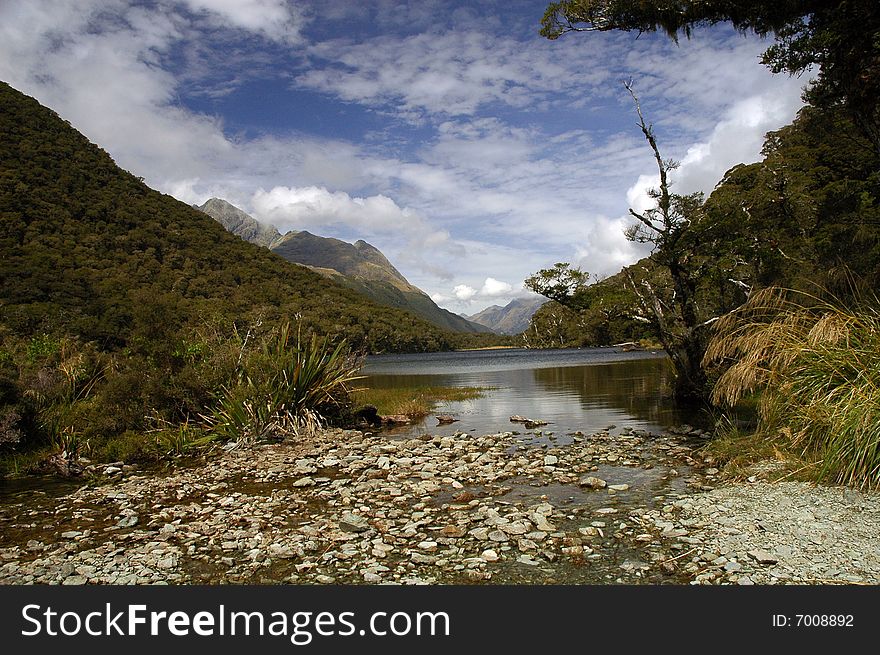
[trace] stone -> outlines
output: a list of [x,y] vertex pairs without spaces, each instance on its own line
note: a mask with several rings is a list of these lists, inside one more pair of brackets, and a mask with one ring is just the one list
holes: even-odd
[[582,487],[593,489],[599,489],[607,487],[607,482],[603,479],[592,476],[587,476],[579,480],[578,484]]
[[489,562],[497,562],[500,558],[497,552],[493,549],[486,549],[481,553],[481,557],[484,561]]
[[553,455],[546,455],[543,460],[545,466],[555,466],[559,461],[557,456]]
[[627,484],[614,484],[607,487],[609,491],[622,492],[627,491],[631,486]]
[[523,554],[518,557],[516,561],[521,564],[524,564],[530,566],[537,566],[540,562],[525,554]]
[[777,558],[766,551],[761,549],[757,549],[748,551],[748,555],[760,564],[765,565],[775,564],[778,560]]
[[419,564],[434,564],[438,561],[436,557],[413,551],[410,554],[410,558],[412,562]]
[[452,538],[457,538],[461,537],[465,535],[465,531],[462,527],[454,525],[448,525],[440,530],[440,534],[445,537]]
[[528,527],[522,522],[518,521],[506,524],[500,526],[500,529],[504,532],[510,535],[525,535],[528,531]]
[[344,512],[339,523],[339,528],[344,531],[355,533],[361,533],[370,529],[367,519],[362,516],[349,512]]
[[62,581],[62,585],[85,585],[87,582],[87,578],[83,576],[79,575],[74,575],[66,578]]

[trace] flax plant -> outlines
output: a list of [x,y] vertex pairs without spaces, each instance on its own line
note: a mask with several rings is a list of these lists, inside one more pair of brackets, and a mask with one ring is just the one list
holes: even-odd
[[876,298],[845,304],[835,299],[827,300],[808,293],[770,287],[757,293],[741,308],[719,320],[704,360],[705,365],[730,364],[714,386],[713,401],[734,406],[746,393],[763,389],[760,411],[759,433],[784,437],[803,457],[816,461],[817,479],[867,489],[880,488],[880,305]]
[[262,438],[309,434],[320,428],[331,413],[339,411],[348,400],[351,383],[360,378],[356,374],[361,365],[350,356],[344,341],[332,347],[326,338],[320,339],[314,335],[309,339],[303,339],[299,329],[293,336],[289,323],[279,326],[275,338],[268,338],[258,350],[242,358],[237,383],[222,388],[217,404],[208,420],[213,433],[219,437],[243,442],[251,442]]

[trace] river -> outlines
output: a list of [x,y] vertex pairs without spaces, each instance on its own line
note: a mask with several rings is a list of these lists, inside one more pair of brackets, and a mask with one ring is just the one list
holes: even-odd
[[[523,428],[508,419],[514,414],[549,422],[538,430],[537,439],[551,435],[559,446],[567,443],[570,434],[578,431],[589,433],[608,428],[615,432],[627,428],[656,432],[681,422],[669,400],[673,371],[663,351],[625,351],[615,348],[555,350],[502,349],[419,354],[371,356],[365,362],[363,386],[377,388],[440,386],[449,387],[484,387],[488,390],[478,399],[443,403],[436,407],[433,415],[415,425],[394,429],[396,433],[408,435],[429,433],[442,435],[464,432],[480,435]],[[437,425],[435,414],[449,414],[460,420],[452,424]]]

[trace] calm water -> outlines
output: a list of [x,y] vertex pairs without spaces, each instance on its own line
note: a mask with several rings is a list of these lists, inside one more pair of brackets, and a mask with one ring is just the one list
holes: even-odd
[[528,433],[535,432],[508,421],[511,415],[517,414],[551,423],[539,429],[545,435],[551,432],[556,443],[565,443],[567,433],[578,431],[588,433],[611,426],[617,431],[625,427],[657,431],[680,422],[668,401],[673,373],[663,352],[626,352],[612,348],[545,350],[520,349],[378,356],[368,358],[364,368],[364,386],[378,388],[433,386],[468,386],[493,387],[480,399],[440,404],[434,414],[451,414],[461,420],[451,425],[437,426],[433,415],[419,425],[395,429],[395,433],[417,433],[448,434],[459,431],[481,434],[512,430]]

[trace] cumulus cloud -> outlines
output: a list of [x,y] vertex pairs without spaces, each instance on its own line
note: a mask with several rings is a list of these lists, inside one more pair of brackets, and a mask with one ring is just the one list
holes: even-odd
[[403,230],[409,232],[423,232],[426,227],[424,220],[410,209],[399,207],[391,198],[381,195],[366,197],[353,197],[343,191],[332,192],[325,188],[312,186],[302,188],[278,186],[268,191],[261,189],[254,194],[252,204],[258,218],[289,229],[340,224],[356,227],[368,232]]
[[[779,87],[740,100],[727,109],[706,140],[692,144],[681,159],[679,167],[669,175],[673,192],[684,194],[698,192],[709,194],[730,168],[738,163],[751,163],[760,159],[760,153],[766,133],[792,121],[802,105],[799,95],[799,90],[804,81],[793,78],[779,78]],[[626,192],[627,203],[637,212],[642,212],[654,205],[647,192],[659,185],[659,176],[653,171],[639,176]]]
[[480,296],[491,297],[504,296],[509,294],[513,291],[513,287],[509,283],[503,282],[491,277],[487,277],[480,291]]
[[470,300],[477,294],[477,290],[467,285],[462,284],[460,285],[456,285],[453,289],[453,294],[458,300],[462,301],[466,301]]

